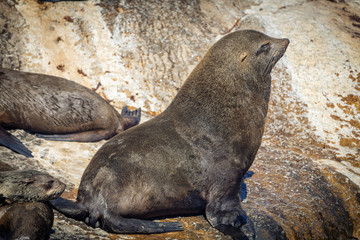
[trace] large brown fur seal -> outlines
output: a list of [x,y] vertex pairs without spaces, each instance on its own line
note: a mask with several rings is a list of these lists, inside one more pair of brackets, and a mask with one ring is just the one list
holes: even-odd
[[288,39],[275,39],[253,30],[244,30],[229,34],[213,45],[190,75],[169,107],[161,114],[155,118],[118,135],[102,146],[90,162],[82,177],[76,203],[60,198],[52,202],[56,209],[70,217],[81,220],[94,227],[99,227],[109,232],[122,233],[156,233],[181,230],[180,224],[167,222],[153,222],[146,219],[170,215],[205,213],[207,219],[213,227],[235,238],[245,237],[240,228],[245,222],[244,218],[245,214],[240,205],[240,182],[252,163],[260,145],[267,113],[271,82],[270,72],[276,63],[283,55],[289,43]]
[[93,91],[72,81],[53,76],[4,69],[0,69],[0,144],[26,156],[32,157],[31,152],[17,139],[3,128],[16,129],[23,129],[33,133],[37,133],[37,136],[51,140],[92,142],[110,138],[116,134],[139,123],[141,113],[140,109],[135,111],[128,111],[127,107],[123,108],[122,116],[110,105],[97,94]]

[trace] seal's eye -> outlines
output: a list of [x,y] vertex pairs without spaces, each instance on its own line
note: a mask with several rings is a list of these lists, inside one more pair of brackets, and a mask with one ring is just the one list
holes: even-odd
[[51,189],[54,183],[54,180],[51,180],[47,182],[45,187],[48,189]]
[[268,42],[262,45],[261,46],[258,50],[257,49],[256,56],[257,56],[269,48],[270,44],[270,42]]

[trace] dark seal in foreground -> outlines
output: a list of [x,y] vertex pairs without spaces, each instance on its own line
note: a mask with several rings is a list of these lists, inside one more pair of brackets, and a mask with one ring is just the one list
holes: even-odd
[[[48,239],[53,222],[54,215],[51,207],[47,201],[59,197],[65,189],[65,184],[53,177],[47,174],[33,170],[23,171],[16,171],[8,165],[0,161],[0,239],[24,239],[37,240]],[[33,202],[35,201],[42,201],[40,202]]]
[[49,239],[50,231],[53,224],[54,215],[51,207],[48,203],[38,202],[27,202],[25,203],[17,203],[0,207],[0,239],[13,240],[25,239],[32,240],[44,240]]
[[127,107],[123,108],[122,116],[109,104],[96,93],[90,89],[71,81],[61,78],[53,76],[4,69],[0,69],[0,144],[26,156],[32,157],[31,152],[17,139],[3,128],[16,129],[24,129],[46,139],[53,140],[69,141],[92,142],[110,138],[116,134],[139,123],[141,113],[140,109],[135,111],[128,111]]
[[240,182],[252,163],[260,145],[267,113],[271,82],[270,72],[276,63],[283,55],[289,43],[289,39],[274,39],[256,31],[245,30],[232,33],[219,40],[206,54],[190,75],[169,107],[161,114],[155,118],[118,135],[102,146],[93,158],[83,174],[76,203],[63,199],[53,201],[55,208],[73,218],[81,220],[94,227],[99,227],[109,232],[122,233],[157,233],[181,230],[180,223],[156,222],[143,219],[172,215],[205,213],[207,219],[213,227],[235,238],[245,237],[240,229],[245,222],[244,218],[245,214],[240,205]]

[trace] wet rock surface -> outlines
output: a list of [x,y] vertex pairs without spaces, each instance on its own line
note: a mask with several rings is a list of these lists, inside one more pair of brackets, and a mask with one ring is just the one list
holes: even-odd
[[[243,207],[254,224],[258,239],[360,239],[360,110],[360,3],[356,1],[268,1],[101,1],[40,3],[36,1],[0,0],[0,63],[2,67],[54,75],[70,79],[92,89],[102,83],[96,91],[119,111],[123,105],[143,109],[143,122],[155,116],[167,107],[188,75],[206,51],[218,38],[231,31],[248,28],[262,31],[271,36],[290,38],[290,45],[285,55],[272,72],[273,85],[266,127],[262,145],[248,176],[244,181]],[[0,146],[0,159],[15,168],[42,170],[58,178],[68,185],[67,199],[75,199],[82,173],[97,150],[105,141],[94,143],[71,143],[46,141],[20,130],[10,131],[33,151],[35,158],[28,159]],[[202,216],[180,217],[160,221],[180,221],[185,228],[184,232],[155,235],[116,235],[88,227],[83,223],[69,219],[56,212],[51,239],[229,239],[210,226]]]

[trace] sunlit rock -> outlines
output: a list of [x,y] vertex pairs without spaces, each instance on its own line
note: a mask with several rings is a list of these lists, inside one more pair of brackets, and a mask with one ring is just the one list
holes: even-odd
[[[251,169],[252,175],[244,180],[245,184],[243,206],[252,221],[260,239],[282,238],[295,239],[348,239],[352,237],[360,238],[360,35],[360,2],[355,0],[349,1],[279,1],[158,1],[154,3],[146,1],[100,1],[45,3],[35,1],[0,0],[0,63],[2,67],[53,75],[70,79],[92,89],[101,84],[96,91],[119,111],[125,105],[143,110],[143,122],[157,115],[167,107],[188,75],[211,45],[228,32],[248,28],[261,31],[271,36],[290,38],[290,44],[286,53],[272,72],[273,81],[272,92],[263,143]],[[74,199],[83,172],[91,158],[104,141],[97,143],[70,143],[45,141],[23,131],[11,131],[34,153],[35,159],[27,159],[0,146],[0,156],[4,162],[22,169],[34,169],[46,171],[69,185],[68,198]],[[224,239],[223,235],[212,228],[203,217],[182,217],[165,221],[180,221],[185,228],[185,232],[146,236],[124,235],[123,239],[188,239],[199,237],[210,239]],[[93,238],[108,239],[116,236],[56,214],[52,239]]]

